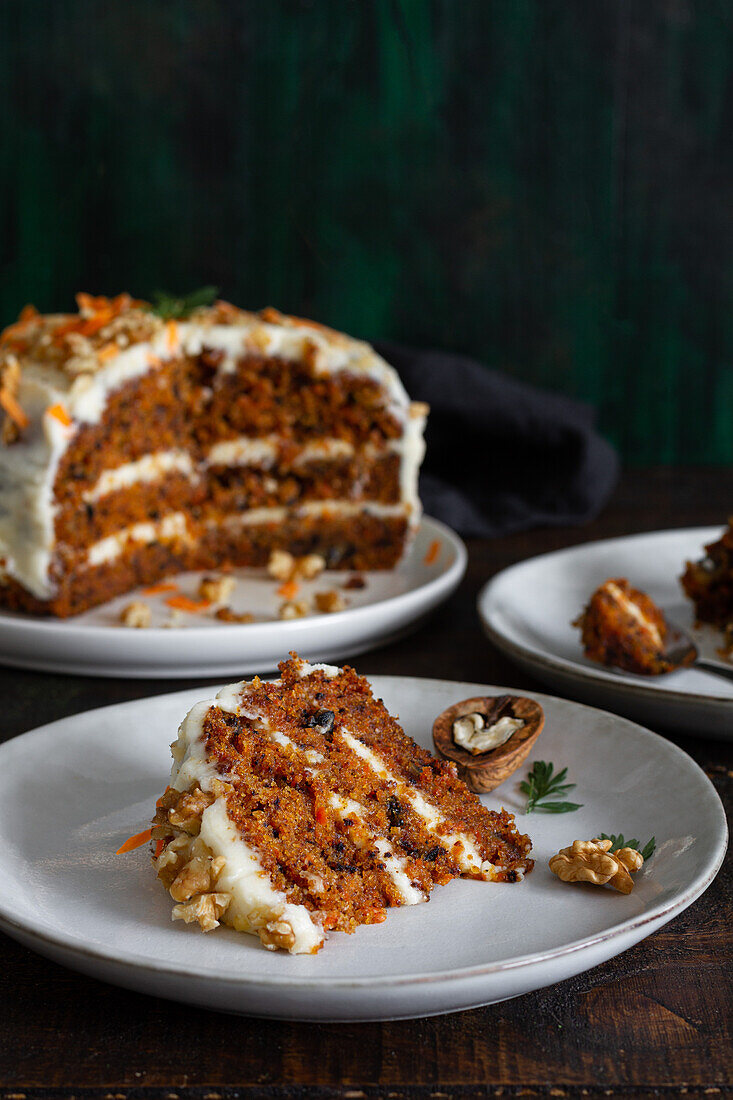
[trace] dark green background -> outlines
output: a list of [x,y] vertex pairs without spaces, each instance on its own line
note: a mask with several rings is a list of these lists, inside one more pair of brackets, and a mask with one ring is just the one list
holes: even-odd
[[70,307],[74,290],[147,294],[160,286],[180,291],[213,281],[236,303],[254,307],[269,303],[369,338],[382,337],[467,351],[518,376],[595,402],[604,428],[631,462],[733,462],[733,226],[731,170],[733,8],[728,0],[108,0],[4,0],[0,6],[0,249],[0,318],[9,319],[29,299],[44,310]]

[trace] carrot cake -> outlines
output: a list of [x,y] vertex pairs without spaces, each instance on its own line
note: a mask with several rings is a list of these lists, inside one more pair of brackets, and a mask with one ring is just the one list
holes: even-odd
[[174,900],[173,917],[211,931],[221,922],[258,936],[266,948],[299,953],[317,953],[330,929],[353,932],[358,925],[383,922],[388,908],[426,902],[433,887],[460,876],[496,882],[518,882],[532,867],[530,838],[517,832],[510,813],[488,811],[457,777],[454,764],[436,759],[415,744],[353,668],[308,663],[294,655],[280,666],[280,679],[235,683],[193,708],[184,720],[171,750],[174,758],[170,785],[158,802],[151,834],[156,872]]
[[395,371],[366,344],[309,321],[282,315],[271,308],[251,314],[222,301],[194,309],[184,320],[164,320],[147,304],[123,294],[111,299],[79,294],[77,315],[41,315],[28,306],[0,338],[0,411],[4,418],[0,448],[0,604],[13,609],[68,616],[181,570],[265,563],[273,549],[322,554],[330,568],[381,569],[395,566],[421,517],[417,481],[427,407],[411,403]]
[[682,585],[688,597],[693,601],[697,620],[721,628],[733,649],[733,517],[722,536],[704,547],[706,555],[699,561],[686,563],[686,569],[681,579]]
[[[642,675],[656,675],[672,671],[680,665],[671,663],[666,653],[668,626],[663,613],[647,594],[632,586],[626,578],[606,580],[593,594],[583,614],[572,624],[581,628],[585,655],[592,660]],[[688,660],[694,659],[693,653]]]

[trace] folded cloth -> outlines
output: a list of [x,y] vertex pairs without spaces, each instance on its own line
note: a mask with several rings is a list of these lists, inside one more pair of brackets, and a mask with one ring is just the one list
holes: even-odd
[[529,386],[464,356],[440,351],[414,349],[382,341],[374,345],[380,354],[397,369],[411,398],[429,403],[431,409],[426,436],[427,452],[421,475],[420,490],[425,510],[465,535],[495,536],[543,525],[581,524],[594,518],[605,504],[618,479],[618,458],[612,446],[594,430],[595,411],[587,404]]

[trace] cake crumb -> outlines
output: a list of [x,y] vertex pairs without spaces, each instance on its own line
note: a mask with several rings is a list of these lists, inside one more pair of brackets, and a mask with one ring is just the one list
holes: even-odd
[[356,590],[365,588],[367,583],[364,577],[358,574],[353,574],[344,582],[343,587],[346,590]]
[[184,614],[179,610],[174,609],[167,620],[162,624],[165,629],[173,629],[181,627],[184,622]]
[[231,576],[207,576],[201,579],[198,591],[199,597],[217,604],[227,604],[233,595],[236,587],[236,579]]
[[314,600],[317,610],[323,613],[334,613],[344,610],[347,606],[346,601],[342,595],[336,589],[315,593]]
[[248,612],[238,613],[234,612],[230,607],[221,607],[215,613],[215,617],[221,621],[233,623],[249,623],[254,621],[254,615]]
[[138,629],[150,628],[152,620],[152,613],[150,607],[145,603],[141,601],[133,601],[124,608],[120,614],[120,620],[126,627]]
[[305,600],[298,600],[296,601],[287,601],[282,604],[279,609],[279,618],[287,620],[309,616],[311,609],[309,603]]

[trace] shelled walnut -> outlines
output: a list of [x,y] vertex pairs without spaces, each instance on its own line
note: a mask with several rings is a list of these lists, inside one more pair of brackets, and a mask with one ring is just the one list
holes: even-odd
[[621,893],[627,894],[631,892],[634,884],[630,872],[634,873],[642,867],[644,861],[642,855],[636,850],[625,847],[611,854],[612,841],[595,839],[588,841],[575,840],[572,845],[563,849],[549,860],[550,870],[565,882],[588,882],[595,885],[609,885]]

